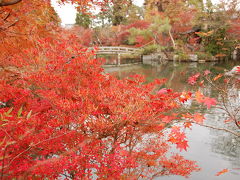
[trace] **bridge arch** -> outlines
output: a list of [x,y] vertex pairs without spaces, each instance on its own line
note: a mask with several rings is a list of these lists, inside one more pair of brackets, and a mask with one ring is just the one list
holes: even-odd
[[[113,46],[101,46],[99,47],[98,47],[94,50],[96,50],[96,55],[100,54],[102,55],[109,54],[107,55],[112,54],[116,54],[117,56],[117,65],[121,65],[121,55],[124,54],[139,54],[141,50],[140,48],[134,48]],[[92,48],[88,48],[90,49],[94,49],[93,47],[90,47]]]

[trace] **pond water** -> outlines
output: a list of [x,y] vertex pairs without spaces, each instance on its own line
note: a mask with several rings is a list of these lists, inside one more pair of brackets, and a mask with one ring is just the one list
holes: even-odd
[[[202,179],[211,180],[240,180],[240,139],[228,133],[221,131],[195,125],[193,125],[192,130],[187,130],[186,132],[189,142],[189,149],[185,152],[179,152],[188,159],[197,161],[198,165],[201,167],[201,171],[192,174],[188,179],[195,180],[204,180]],[[186,85],[186,82],[191,73],[203,71],[207,69],[217,74],[224,72],[224,69],[230,70],[238,62],[230,61],[229,62],[211,63],[205,63],[201,64],[197,63],[176,63],[170,62],[153,66],[149,65],[137,65],[122,67],[117,67],[105,68],[105,71],[109,73],[114,74],[120,78],[123,78],[136,73],[145,75],[148,82],[149,82],[156,78],[167,78],[168,80],[166,87],[172,88],[177,91],[181,91],[192,88]],[[205,112],[206,122],[208,124],[217,125],[221,126],[226,117],[224,113],[218,109],[211,109]],[[185,179],[184,177],[176,176],[165,176],[156,179],[163,180],[180,180]],[[215,174],[226,168],[230,171],[220,176],[215,176]],[[206,90],[211,96],[218,96],[208,87]]]

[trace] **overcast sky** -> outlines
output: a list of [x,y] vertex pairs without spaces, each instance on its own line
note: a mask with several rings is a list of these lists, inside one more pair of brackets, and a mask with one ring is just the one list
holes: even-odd
[[[56,2],[59,0],[51,0],[53,6],[56,11],[61,19],[62,23],[61,23],[62,25],[67,24],[74,24],[75,22],[76,15],[77,11],[76,10],[72,4],[68,4],[62,5],[61,6]],[[136,5],[141,6],[143,5],[144,0],[133,0],[133,1]],[[219,2],[219,0],[212,0],[213,3]]]

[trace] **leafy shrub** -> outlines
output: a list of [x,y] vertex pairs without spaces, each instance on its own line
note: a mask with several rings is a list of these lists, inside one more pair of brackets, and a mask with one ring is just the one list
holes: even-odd
[[195,52],[195,53],[198,57],[199,60],[209,60],[213,58],[213,57],[210,53],[204,52]]
[[180,50],[176,51],[175,55],[177,55],[176,58],[176,60],[180,60],[178,61],[185,60],[189,60],[189,55],[186,53],[182,51],[178,51]]
[[[29,49],[10,60],[16,68],[16,74],[8,76],[10,80],[3,78],[0,82],[0,125],[2,129],[0,133],[0,155],[4,163],[2,171],[5,179],[29,179],[33,178],[40,179],[56,179],[61,176],[73,179],[96,179],[115,179],[122,178],[132,179],[143,176],[150,180],[154,173],[160,176],[173,174],[187,176],[193,171],[199,170],[194,161],[185,160],[182,156],[173,154],[169,157],[170,146],[175,145],[181,150],[186,150],[188,144],[182,128],[175,125],[175,120],[177,119],[176,110],[180,105],[178,101],[181,94],[169,90],[163,89],[157,93],[153,94],[154,90],[162,84],[165,80],[156,80],[149,84],[145,84],[144,78],[138,75],[121,80],[111,75],[106,75],[101,67],[101,61],[93,58],[94,52],[90,52],[85,48],[81,48],[75,38],[67,38],[67,40],[54,39],[48,38],[39,40],[38,46]],[[173,125],[169,129],[169,124]]]
[[155,53],[164,47],[161,46],[156,44],[152,44],[147,46],[146,46],[142,48],[142,53],[143,55],[147,55],[150,54]]

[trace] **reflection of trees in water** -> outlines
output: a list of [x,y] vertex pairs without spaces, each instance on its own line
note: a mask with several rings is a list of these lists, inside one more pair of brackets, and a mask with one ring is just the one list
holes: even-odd
[[[229,162],[230,161],[233,167],[239,167],[240,165],[240,139],[233,135],[225,133],[218,133],[218,135],[213,138],[211,143],[212,151],[215,153],[221,154],[224,159],[226,158]],[[215,130],[210,130],[213,131],[217,131]]]
[[[240,167],[240,138],[226,132],[218,130],[210,129],[210,134],[212,135],[211,140],[211,147],[212,152],[222,155],[220,156],[231,163],[233,168],[236,167]],[[175,64],[171,67],[173,72],[169,74],[169,81],[168,85],[173,88],[178,90],[182,90],[186,89],[186,82],[182,82],[182,80],[186,80],[188,76],[185,74],[180,73],[182,72],[190,73],[194,71],[196,72],[207,69],[206,66],[204,66],[197,70],[198,65],[194,64],[189,64],[185,65],[179,64]],[[201,109],[202,113],[207,113],[208,111],[207,118],[207,124],[211,125],[215,127],[223,127],[227,129],[232,130],[239,133],[239,130],[233,121],[227,124],[223,121],[229,119],[229,115],[221,109],[214,109],[210,110],[210,112],[205,109]],[[240,92],[239,88],[233,85],[229,85],[225,90],[227,94],[225,98],[225,106],[227,106],[229,111],[233,114],[239,119],[240,109]],[[204,94],[210,97],[214,97],[218,99],[221,104],[219,105],[223,107],[223,102],[221,103],[221,97],[218,92],[214,90],[214,89],[210,84],[206,84],[204,88],[202,88]],[[215,64],[209,64],[209,69],[214,70],[214,74],[222,73],[225,68],[222,66],[215,66]],[[218,86],[222,87],[223,83]],[[168,70],[170,69],[168,66]],[[185,75],[185,77],[182,76]]]
[[[228,112],[224,111],[216,110],[214,110],[218,112],[214,112],[215,116],[217,117],[217,121],[215,121],[216,124],[221,127],[225,127],[236,132],[240,132],[240,130],[232,120],[228,124],[224,123],[224,121],[230,118],[234,118],[239,120],[240,112],[240,91],[237,86],[236,88],[233,83],[233,85],[232,86],[228,86],[225,91],[227,92],[225,96],[223,101],[223,97],[219,95],[218,99],[221,104],[220,106],[226,106]],[[214,134],[214,137],[211,144],[212,146],[212,151],[219,154],[224,155],[223,157],[227,158],[227,160],[231,162],[233,167],[239,167],[240,165],[240,137],[237,137],[231,134],[227,133],[220,132],[215,130],[210,130],[212,131],[210,132]]]
[[[222,157],[227,160],[231,163],[233,167],[240,167],[240,138],[233,135],[229,133],[217,130],[211,129],[210,130],[211,140],[211,144],[210,142],[212,152],[219,154],[221,154]],[[225,124],[224,121],[227,117],[225,113],[219,109],[211,110],[211,114],[206,114],[207,122],[208,124],[213,125],[220,127],[224,126],[229,129],[233,130],[237,130],[237,127],[230,123],[231,124]]]
[[239,82],[234,79],[230,80],[230,83],[224,86],[223,89],[225,93],[221,93],[221,94],[219,97],[221,104],[222,108],[223,106],[225,110],[225,112],[229,117],[229,118],[233,120],[235,124],[238,128],[240,131],[240,124],[239,126],[240,118],[240,91]]
[[[186,82],[188,77],[194,72],[201,72],[207,69],[211,70],[215,74],[222,73],[225,68],[230,69],[235,64],[224,64],[208,63],[204,64],[188,63],[167,63],[154,66],[147,65],[119,68],[117,71],[120,78],[126,77],[130,75],[138,73],[145,75],[148,82],[152,81],[157,78],[167,78],[168,80],[166,86],[174,89],[178,91],[182,91],[188,89],[190,89]],[[210,130],[211,148],[212,152],[219,154],[228,161],[232,163],[233,168],[240,168],[240,138],[239,138],[226,132],[212,129],[208,129]],[[237,127],[233,123],[225,124],[224,120],[228,119],[228,117],[224,111],[217,109],[212,109],[209,111],[203,108],[202,113],[206,113],[207,124],[217,127],[225,127],[232,130],[237,130]],[[218,92],[213,90],[213,89],[210,85],[206,85],[203,89],[204,94],[208,96],[214,97],[218,99],[220,98]],[[240,94],[238,90],[238,99],[232,95],[233,92],[236,93],[237,91],[234,91],[228,94],[230,95],[228,99],[231,101],[231,105],[237,104],[239,108],[239,102]]]

